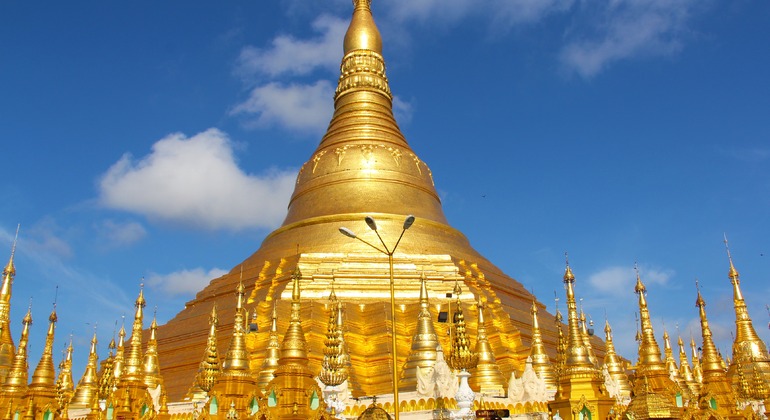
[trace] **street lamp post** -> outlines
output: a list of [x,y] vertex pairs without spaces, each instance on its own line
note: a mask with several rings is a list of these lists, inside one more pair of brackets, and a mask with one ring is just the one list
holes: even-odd
[[399,420],[399,411],[398,382],[397,365],[398,367],[397,354],[396,319],[395,298],[394,269],[393,256],[406,230],[410,228],[416,219],[413,215],[408,215],[404,221],[402,230],[398,239],[392,249],[387,246],[378,231],[375,220],[370,216],[366,216],[364,220],[371,230],[375,232],[383,248],[381,248],[359,237],[351,230],[345,227],[339,228],[340,233],[348,237],[359,240],[374,249],[388,256],[390,288],[390,297],[392,320],[392,354],[393,372],[392,376],[393,384],[394,406],[394,416],[395,420]]

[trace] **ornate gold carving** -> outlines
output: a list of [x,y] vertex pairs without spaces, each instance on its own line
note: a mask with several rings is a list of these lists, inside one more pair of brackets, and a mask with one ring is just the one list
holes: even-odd
[[314,163],[312,171],[313,175],[314,174],[317,167],[323,155],[324,155],[328,152],[326,150],[322,150],[317,153],[312,159]]

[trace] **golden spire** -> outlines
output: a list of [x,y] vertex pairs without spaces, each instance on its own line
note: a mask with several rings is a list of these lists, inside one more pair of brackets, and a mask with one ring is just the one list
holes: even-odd
[[692,361],[692,366],[693,376],[696,384],[703,384],[703,372],[700,361],[700,356],[694,339],[691,335],[690,345],[691,349]]
[[382,40],[379,31],[374,22],[370,7],[371,0],[354,0],[354,10],[352,20],[344,39],[344,53],[348,54],[356,50],[368,50],[382,55]]
[[699,312],[703,341],[701,367],[703,375],[703,382],[707,383],[717,377],[724,377],[725,373],[720,364],[718,352],[712,338],[712,334],[705,311],[705,302],[699,290],[697,292],[696,306],[699,308]]
[[125,360],[125,339],[126,335],[125,326],[125,321],[119,330],[118,337],[118,341],[116,353],[114,357],[112,375],[113,373],[113,383],[117,384],[121,377],[123,373]]
[[568,310],[568,325],[567,352],[565,362],[566,370],[573,370],[578,369],[588,371],[593,370],[594,366],[590,359],[589,354],[582,337],[574,290],[575,277],[570,267],[568,261],[563,279],[565,284]]
[[147,342],[146,351],[144,357],[143,369],[144,373],[144,383],[149,389],[153,389],[162,384],[163,380],[160,374],[160,366],[157,349],[157,328],[156,313],[154,313],[150,328],[150,336]]
[[302,275],[298,266],[292,276],[292,289],[291,312],[290,323],[285,334],[281,347],[281,357],[278,365],[297,364],[304,366],[308,364],[307,352],[306,348],[307,346],[301,320],[300,282]]
[[114,373],[115,357],[114,352],[117,346],[115,340],[115,330],[113,330],[113,336],[108,345],[109,355],[101,362],[101,369],[98,375],[99,377],[99,400],[108,399],[111,395],[115,388],[116,382]]
[[430,309],[427,285],[427,279],[423,271],[420,278],[420,294],[419,296],[420,308],[417,319],[417,323],[415,332],[412,338],[411,350],[406,362],[403,367],[399,384],[399,388],[408,391],[416,389],[417,385],[417,366],[422,370],[433,367],[436,361],[437,355],[436,349],[439,345],[438,337],[435,331],[431,314]]
[[531,308],[532,320],[532,339],[530,347],[530,354],[533,370],[537,373],[538,377],[546,383],[546,387],[550,390],[555,390],[557,386],[557,380],[551,360],[546,351],[542,338],[542,334],[539,326],[538,317],[538,311],[537,302],[533,299]]
[[143,294],[143,282],[140,286],[140,291],[135,303],[135,314],[132,326],[132,330],[127,357],[125,357],[123,370],[121,373],[121,382],[125,381],[134,382],[144,382],[143,355],[142,356],[143,311],[146,304]]
[[74,383],[72,375],[72,355],[73,351],[72,338],[70,335],[70,341],[65,353],[64,359],[59,366],[60,369],[56,384],[57,400],[61,409],[68,405],[74,393]]
[[464,316],[460,299],[461,289],[458,282],[456,280],[454,292],[456,296],[456,308],[453,317],[453,325],[454,333],[451,347],[451,351],[447,359],[447,363],[452,369],[466,371],[476,367],[479,357],[477,353],[471,350],[470,339],[467,337]]
[[608,374],[618,383],[621,395],[624,396],[631,396],[631,385],[626,373],[625,364],[621,358],[616,352],[613,339],[611,327],[607,319],[605,322],[605,336],[606,350],[602,365],[606,366]]
[[260,389],[264,389],[273,377],[273,373],[278,367],[281,354],[281,345],[278,333],[277,312],[277,300],[273,300],[273,308],[271,316],[271,324],[265,360],[264,359],[258,381],[258,385]]
[[90,407],[92,401],[94,397],[98,392],[97,363],[98,364],[96,329],[94,329],[88,360],[84,373],[77,386],[73,397],[71,401],[71,405],[81,408]]
[[348,377],[348,373],[347,366],[349,361],[345,347],[343,332],[343,322],[342,303],[337,300],[334,290],[334,284],[332,280],[332,287],[329,298],[330,315],[327,330],[326,339],[324,343],[324,357],[322,363],[321,371],[317,378],[325,385],[333,387],[342,384]]
[[31,301],[27,312],[22,321],[23,327],[17,350],[15,354],[3,388],[4,394],[7,398],[19,398],[23,397],[27,390],[28,369],[27,348],[28,343],[29,327],[32,323],[31,310]]
[[[557,305],[556,310],[555,321],[557,328],[558,335],[556,368],[557,380],[557,384],[562,371],[564,368],[566,363],[567,345],[567,341],[563,331],[563,317],[558,307],[558,296],[555,299]],[[553,294],[557,294],[555,290]]]
[[218,318],[216,304],[212,308],[209,320],[209,332],[207,342],[207,346],[203,358],[201,362],[194,382],[193,389],[197,387],[205,393],[210,391],[220,373],[221,373],[217,342],[217,334]]
[[[728,275],[733,287],[733,295],[736,324],[736,333],[732,349],[733,366],[730,372],[734,372],[737,362],[740,361],[744,367],[750,368],[754,361],[766,361],[770,360],[767,348],[764,342],[758,336],[755,330],[746,305],[740,286],[740,279],[738,271],[735,269],[729,248],[727,239],[725,234],[724,240],[730,267]],[[762,369],[767,377],[770,379],[770,366],[765,362]]]
[[241,270],[241,276],[236,291],[237,301],[235,311],[234,323],[232,336],[229,347],[222,365],[222,375],[235,375],[237,376],[249,371],[248,357],[245,340],[245,331],[246,311],[244,307],[244,300],[245,290],[242,279],[242,267]]
[[43,352],[40,360],[34,372],[30,386],[30,391],[55,391],[55,385],[56,377],[54,363],[52,354],[55,330],[55,326],[58,319],[56,312],[56,303],[49,317],[49,325]]
[[12,286],[16,271],[14,263],[14,258],[18,236],[19,226],[17,226],[16,235],[13,242],[11,253],[8,264],[4,268],[2,276],[2,284],[0,287],[0,384],[5,383],[7,375],[11,367],[13,360],[16,351],[10,328],[11,323],[10,318],[10,307]]
[[477,333],[475,352],[478,358],[474,375],[469,378],[469,383],[472,388],[478,389],[481,393],[489,395],[503,395],[503,390],[506,384],[503,376],[498,366],[494,353],[487,336],[487,331],[484,316],[484,311],[485,305],[480,299],[477,303],[478,312]]
[[598,360],[593,350],[593,347],[590,341],[590,335],[588,331],[586,316],[583,310],[582,305],[582,299],[581,297],[580,313],[579,318],[580,316],[581,333],[582,339],[588,354],[589,359],[595,367],[599,366]]
[[678,338],[679,358],[679,368],[680,376],[692,389],[692,384],[694,383],[694,379],[693,375],[688,358],[686,353],[684,344],[683,340],[680,335]]
[[674,357],[669,335],[665,327],[663,336],[664,340],[664,350],[666,369],[670,373],[671,377],[677,379],[675,380],[680,380],[679,370],[676,361]]
[[646,286],[642,283],[638,268],[635,264],[636,276],[636,284],[634,290],[638,296],[641,332],[640,336],[641,340],[639,346],[639,364],[638,369],[645,373],[649,371],[665,371],[665,365],[661,359],[661,353],[660,348],[654,336],[654,333],[646,299]]

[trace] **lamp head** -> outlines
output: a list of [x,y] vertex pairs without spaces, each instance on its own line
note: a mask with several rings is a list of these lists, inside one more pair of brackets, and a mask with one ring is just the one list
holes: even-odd
[[409,215],[405,218],[403,226],[403,230],[406,230],[410,228],[414,222],[415,220],[415,216],[413,215]]
[[349,229],[345,227],[340,227],[339,230],[340,233],[348,237],[353,238],[357,238],[356,234],[352,231]]
[[371,230],[376,231],[377,231],[377,228],[375,220],[370,216],[366,216],[365,219],[366,224],[368,225]]

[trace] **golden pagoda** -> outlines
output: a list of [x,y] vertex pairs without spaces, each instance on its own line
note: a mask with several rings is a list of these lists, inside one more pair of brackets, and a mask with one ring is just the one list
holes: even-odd
[[423,272],[420,277],[420,310],[417,316],[417,322],[412,339],[411,349],[406,361],[401,372],[401,378],[399,382],[399,390],[408,391],[414,391],[417,387],[417,369],[428,369],[433,367],[436,361],[437,355],[437,348],[439,345],[439,339],[436,333],[430,308],[427,284],[427,278]]
[[29,367],[27,356],[27,349],[29,333],[29,327],[32,323],[31,310],[31,302],[26,314],[22,321],[23,327],[19,341],[19,345],[14,356],[0,395],[0,409],[6,409],[17,413],[25,408],[27,405],[22,405],[27,392],[28,386],[27,382],[29,373],[28,372]]
[[35,418],[52,418],[53,413],[56,413],[59,409],[57,398],[56,379],[56,373],[53,358],[53,347],[55,332],[55,327],[58,320],[55,306],[48,319],[49,323],[43,352],[36,368],[32,376],[32,379],[28,389],[27,398],[32,402]]
[[603,369],[607,369],[607,373],[617,386],[617,397],[621,399],[630,398],[631,394],[631,385],[626,370],[626,364],[615,350],[611,327],[608,320],[605,320],[605,337],[606,351],[603,362]]
[[278,333],[277,306],[276,308],[277,301],[273,301],[273,310],[271,314],[271,323],[268,341],[266,349],[266,356],[263,360],[260,371],[258,381],[259,388],[263,390],[273,378],[273,372],[277,369],[281,354],[280,347],[280,341]]
[[703,340],[701,365],[703,374],[703,383],[699,397],[699,408],[707,412],[714,412],[725,418],[743,418],[736,411],[736,400],[731,383],[727,376],[725,369],[721,366],[717,350],[713,340],[705,309],[705,302],[698,289],[696,302],[699,312]]
[[[726,237],[725,242],[729,263],[729,270],[728,274],[733,290],[733,299],[736,322],[736,332],[732,350],[732,360],[727,374],[735,388],[741,390],[738,395],[742,401],[763,401],[770,397],[767,391],[770,387],[770,356],[764,341],[760,339],[752,323],[740,286],[740,276],[733,263]],[[741,378],[754,378],[754,386],[741,386]]]
[[700,391],[700,385],[695,380],[685,349],[683,340],[680,335],[678,338],[679,358],[679,367],[680,377],[682,381],[686,385],[690,392],[690,395],[697,395]]
[[[533,300],[531,312],[532,316],[532,340],[530,346],[530,351],[529,355],[532,361],[532,366],[538,377],[545,382],[547,391],[552,394],[556,391],[558,379],[552,362],[544,346],[538,320],[538,307],[537,302]],[[609,352],[609,345],[607,349]]]
[[216,306],[213,305],[209,321],[209,332],[207,345],[196,376],[193,385],[187,395],[190,399],[200,401],[204,400],[208,397],[207,393],[210,391],[221,371],[220,362],[217,344],[217,333],[218,319]]
[[[447,223],[429,166],[411,149],[394,118],[391,94],[382,53],[382,41],[370,9],[370,0],[356,0],[350,25],[344,39],[339,81],[334,98],[334,114],[316,150],[300,169],[283,225],[268,235],[259,249],[227,274],[213,281],[167,324],[158,327],[158,353],[164,365],[164,379],[170,401],[180,400],[193,382],[207,338],[199,326],[206,325],[209,309],[216,303],[221,316],[220,333],[229,334],[233,329],[234,302],[226,296],[237,286],[241,266],[249,304],[256,305],[258,330],[249,348],[251,366],[258,367],[276,354],[269,346],[273,304],[276,300],[279,324],[290,318],[291,272],[297,266],[302,272],[303,313],[314,314],[303,324],[307,333],[308,365],[313,372],[321,372],[326,331],[327,296],[334,278],[337,295],[351,309],[346,315],[346,339],[351,362],[349,384],[353,396],[393,394],[393,376],[407,389],[413,381],[410,365],[405,367],[412,348],[409,339],[421,308],[419,280],[422,272],[426,273],[431,306],[439,305],[457,280],[469,291],[462,296],[463,305],[472,305],[479,300],[486,302],[487,337],[498,368],[504,378],[524,366],[531,334],[528,309],[533,295],[472,248],[465,236]],[[337,232],[341,226],[365,230],[364,216],[377,218],[378,232],[387,243],[396,243],[406,214],[415,215],[416,223],[402,236],[398,250],[393,256],[394,296],[399,305],[394,317],[390,309],[390,266],[388,257]],[[542,311],[542,340],[549,354],[555,354],[557,334],[552,316]],[[390,354],[395,333],[397,364],[383,362],[382,355]],[[376,232],[366,231],[359,236],[364,240],[377,242]],[[469,320],[469,327],[475,331],[477,320]]]
[[70,337],[70,341],[65,353],[65,357],[59,365],[59,372],[56,383],[57,401],[62,413],[63,418],[66,418],[69,406],[69,402],[74,394],[74,384],[72,374],[72,355],[73,351],[72,342],[72,337]]
[[[263,397],[257,386],[256,376],[252,374],[249,364],[245,342],[247,315],[243,305],[245,300],[243,283],[239,281],[236,291],[236,309],[234,319],[234,327],[229,346],[222,364],[221,372],[217,375],[208,393],[209,399],[205,406],[210,418],[225,419],[236,415],[238,419],[254,415],[259,408],[259,400]],[[216,328],[216,324],[212,322],[212,329]]]
[[501,396],[504,394],[505,380],[497,365],[495,356],[488,339],[484,314],[484,306],[483,302],[479,301],[476,306],[478,311],[477,320],[477,337],[476,341],[475,352],[478,356],[477,364],[469,380],[469,385],[483,395],[494,396]]
[[111,399],[107,401],[107,407],[113,409],[115,417],[128,419],[137,419],[157,409],[149,392],[145,379],[145,367],[142,347],[144,311],[146,304],[142,284],[137,298],[135,302],[135,312],[131,335],[120,378]]
[[566,293],[568,312],[568,337],[564,365],[560,373],[558,390],[554,401],[549,404],[550,409],[564,420],[591,418],[604,419],[609,416],[615,401],[605,390],[602,376],[590,359],[581,330],[574,290],[575,276],[567,262],[565,274],[563,278],[566,288]]
[[16,273],[14,262],[14,258],[19,230],[17,226],[16,237],[13,243],[10,258],[2,273],[2,285],[0,285],[0,384],[5,384],[8,373],[10,371],[14,356],[16,351],[10,328],[10,307],[13,281]]
[[635,375],[636,387],[642,386],[640,381],[644,381],[645,394],[657,394],[661,396],[661,401],[667,401],[671,407],[676,407],[676,395],[682,395],[682,391],[672,379],[664,361],[661,356],[661,351],[655,337],[646,297],[647,292],[646,287],[642,281],[638,269],[636,269],[636,283],[633,291],[638,295],[640,330],[640,338],[638,360]]
[[[330,419],[326,412],[326,404],[323,398],[323,393],[315,379],[315,375],[308,362],[306,340],[302,322],[301,283],[303,276],[298,268],[292,274],[292,293],[290,322],[281,345],[281,357],[279,361],[279,367],[273,373],[274,377],[266,388],[266,407],[259,407],[273,419],[297,420],[312,419]],[[256,418],[263,418],[259,413]]]

